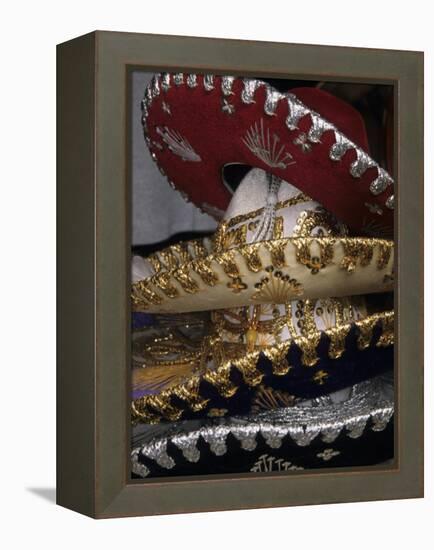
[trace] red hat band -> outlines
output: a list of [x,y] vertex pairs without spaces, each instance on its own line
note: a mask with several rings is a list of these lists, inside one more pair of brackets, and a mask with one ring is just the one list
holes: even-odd
[[195,204],[219,219],[229,204],[231,193],[223,181],[222,172],[224,167],[230,164],[242,164],[263,169],[290,183],[321,204],[356,232],[379,236],[393,235],[394,182],[390,175],[369,156],[365,127],[361,115],[349,104],[318,88],[299,88],[283,94],[261,80],[223,76],[165,73],[155,76],[146,90],[142,107],[145,138],[153,159],[175,188]]

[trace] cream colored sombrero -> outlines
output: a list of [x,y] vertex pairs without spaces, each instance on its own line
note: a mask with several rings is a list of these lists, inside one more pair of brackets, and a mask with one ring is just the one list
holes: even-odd
[[[292,186],[258,169],[254,169],[242,181],[213,240],[197,241],[171,247],[147,259],[135,258],[133,262],[133,301],[136,308],[161,313],[172,312],[178,315],[165,315],[162,325],[157,314],[154,325],[134,333],[133,421],[155,422],[206,415],[242,414],[250,409],[253,389],[262,383],[300,397],[330,391],[361,380],[390,366],[393,360],[393,312],[371,304],[371,299],[359,295],[389,291],[392,283],[393,247],[390,241],[348,237],[346,228],[316,203]],[[209,311],[208,316],[196,313],[199,309]],[[183,321],[181,312],[189,312]]]
[[394,250],[392,241],[374,238],[348,237],[348,229],[317,203],[300,193],[298,189],[260,169],[252,169],[240,184],[213,239],[205,239],[178,244],[156,253],[146,259],[138,257],[133,258],[133,280],[132,303],[136,311],[175,313],[238,307],[269,303],[283,303],[296,299],[309,299],[355,295],[390,291],[393,287],[393,272]]

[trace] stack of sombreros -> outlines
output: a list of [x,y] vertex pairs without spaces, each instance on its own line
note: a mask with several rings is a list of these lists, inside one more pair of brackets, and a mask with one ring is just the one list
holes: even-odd
[[133,331],[133,473],[140,476],[297,469],[379,463],[393,456],[393,387],[390,373],[393,367],[393,314],[391,294],[393,287],[393,179],[369,155],[364,121],[352,106],[318,88],[299,88],[283,94],[261,80],[207,75],[166,74],[155,76],[146,91],[142,107],[146,142],[157,165],[173,185],[197,205],[220,220],[214,236],[178,243],[144,258],[133,257],[132,309],[147,313],[147,323]]

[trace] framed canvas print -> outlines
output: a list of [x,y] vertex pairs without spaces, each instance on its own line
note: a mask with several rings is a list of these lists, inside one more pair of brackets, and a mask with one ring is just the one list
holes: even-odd
[[423,495],[423,363],[422,350],[423,196],[423,57],[422,53],[104,32],[95,32],[58,46],[58,210],[59,214],[58,503],[94,518],[415,497]]

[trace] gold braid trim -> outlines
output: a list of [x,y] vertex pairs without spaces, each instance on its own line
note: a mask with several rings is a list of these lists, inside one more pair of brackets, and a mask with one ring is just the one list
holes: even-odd
[[387,265],[389,261],[391,255],[392,249],[389,245],[387,247],[388,241],[384,241],[379,243],[378,248],[379,246],[379,252],[377,262],[377,268],[380,270],[384,269]]
[[[159,395],[153,395],[142,398],[138,401],[142,400],[149,415],[149,408],[154,411],[160,413],[162,417],[170,421],[175,421],[179,420],[183,413],[183,409],[175,407],[171,404],[171,397],[175,393],[172,391],[170,396],[163,395],[165,392]],[[136,411],[139,409],[136,405]]]
[[254,351],[245,355],[238,359],[236,366],[237,370],[242,374],[244,380],[249,387],[253,387],[261,383],[263,378],[264,374],[257,369],[257,365],[259,357],[260,352]]
[[224,238],[228,227],[227,222],[224,222],[220,223],[213,237],[213,250],[214,254],[218,254],[224,250]]
[[394,340],[394,319],[390,317],[385,317],[381,319],[382,325],[382,333],[377,343],[377,347],[387,347],[393,344]]
[[155,273],[156,273],[162,270],[164,268],[163,267],[156,253],[153,253],[147,257],[147,259],[151,265]]
[[154,278],[153,283],[158,287],[170,298],[174,298],[179,296],[179,292],[174,286],[170,284],[171,276],[169,272],[162,272],[159,276]]
[[177,265],[187,262],[193,259],[189,252],[188,246],[188,242],[181,242],[172,246],[171,249],[176,255],[177,257]]
[[231,369],[231,365],[225,365],[214,371],[210,371],[205,374],[203,379],[215,387],[220,394],[221,395],[226,398],[232,397],[236,392],[238,388],[230,379]]
[[287,342],[279,347],[277,347],[264,350],[264,355],[271,361],[272,365],[272,373],[278,376],[283,376],[287,374],[292,368],[289,364],[287,360],[287,356],[291,343],[292,342]]
[[155,273],[158,273],[162,271],[170,271],[183,264],[197,259],[204,258],[209,254],[203,243],[203,239],[195,239],[191,241],[180,242],[165,248],[160,251],[151,254],[146,258],[151,265]]
[[341,330],[341,327],[333,327],[330,330],[329,338],[330,336],[330,343],[329,347],[328,354],[331,359],[336,359],[341,357],[345,350],[345,342],[348,332],[344,330]]
[[373,254],[373,249],[369,242],[354,242],[347,240],[343,241],[343,245],[345,253],[344,257],[341,263],[341,268],[351,273],[355,271],[358,262],[359,260],[362,267],[370,264]]
[[[295,238],[291,240],[297,251],[296,256],[297,261],[311,270],[311,274],[316,274],[332,262],[334,254],[335,239],[328,237],[314,238],[316,237],[311,237],[307,238]],[[318,245],[320,250],[320,256],[312,256],[311,250],[311,246],[315,241]]]
[[160,260],[164,266],[167,270],[171,270],[177,267],[181,263],[175,253],[175,251],[179,250],[179,244],[165,249],[158,253]]
[[361,350],[368,348],[371,342],[372,334],[373,329],[378,320],[375,316],[373,316],[363,320],[363,323],[356,321],[356,325],[359,329],[359,333],[357,341],[358,349]]
[[[219,227],[225,224],[225,228],[231,228],[238,224],[243,223],[259,216],[263,213],[264,207],[258,209],[245,214],[241,214],[221,223]],[[310,202],[312,199],[302,193],[280,202],[276,203],[276,210],[282,209],[306,202]]]
[[202,239],[197,239],[190,242],[191,246],[192,245],[194,253],[194,257],[197,259],[204,258],[208,255],[208,251],[204,245]]
[[265,244],[266,248],[268,248],[271,258],[271,262],[273,266],[278,269],[286,265],[285,254],[286,242],[283,240],[275,240],[273,241],[266,241]]
[[199,287],[197,283],[191,277],[188,272],[189,270],[189,264],[185,264],[185,265],[173,271],[173,275],[180,284],[186,293],[193,294],[199,291]]
[[259,246],[255,243],[256,244],[248,247],[239,248],[239,251],[246,263],[249,270],[252,272],[256,273],[263,269],[262,263],[258,253]]
[[[224,344],[216,337],[209,337],[205,339],[203,353],[201,361],[204,368],[210,359],[214,359],[215,369],[206,371],[202,379],[213,385],[223,397],[230,398],[235,394],[238,388],[230,379],[232,367],[238,369],[248,386],[256,386],[262,379],[262,375],[256,366],[261,352],[273,362],[273,374],[280,375],[287,374],[291,367],[286,370],[282,365],[282,359],[286,357],[291,345],[295,344],[302,352],[302,360],[304,365],[308,367],[315,365],[318,361],[316,350],[322,333],[326,334],[330,340],[329,353],[333,359],[339,348],[340,344],[347,336],[354,325],[358,328],[359,332],[358,346],[362,340],[363,350],[371,344],[374,326],[379,322],[382,333],[376,345],[380,347],[392,345],[394,341],[394,311],[389,311],[372,315],[364,319],[339,327],[315,332],[307,336],[298,336],[293,339],[269,348],[246,353],[244,347],[242,353],[229,358],[225,357]],[[171,403],[171,397],[175,396],[182,400],[195,411],[201,411],[207,406],[207,400],[200,398],[199,391],[200,377],[195,376],[192,380],[162,391],[159,395],[145,396],[132,402],[132,422],[159,422],[159,417],[157,413],[166,420],[177,420],[181,417],[183,410],[176,407]]]
[[221,254],[215,258],[217,262],[221,265],[224,271],[228,277],[233,278],[238,278],[240,275],[239,270],[235,262],[234,257],[234,252],[228,251]]
[[162,297],[160,296],[149,287],[150,282],[154,282],[152,277],[151,280],[147,279],[137,282],[133,287],[133,301],[139,301],[143,298],[147,301],[155,305],[161,305],[163,301]]
[[218,283],[219,279],[210,266],[210,261],[206,259],[196,260],[191,264],[193,269],[201,278],[203,282],[209,286],[214,286]]
[[[338,245],[342,247],[344,254],[339,267],[350,273],[354,272],[359,264],[362,268],[371,263],[376,252],[377,268],[381,270],[387,268],[394,246],[392,241],[385,241],[381,239],[318,237],[287,238],[255,243],[219,253],[208,254],[207,257],[194,259],[168,271],[161,271],[132,285],[132,301],[135,308],[147,309],[147,304],[161,305],[164,299],[152,289],[151,284],[162,290],[169,298],[176,297],[174,285],[170,282],[169,277],[178,282],[186,293],[193,294],[199,291],[198,283],[194,280],[193,273],[197,273],[204,283],[210,286],[218,284],[218,271],[217,266],[221,266],[224,272],[230,280],[229,287],[236,281],[243,291],[247,288],[240,277],[241,257],[245,259],[249,271],[256,273],[264,269],[260,251],[270,253],[270,262],[276,268],[287,264],[285,256],[287,249],[292,245],[295,249],[297,262],[305,266],[314,274],[318,273],[323,268],[333,263],[335,253],[338,249]],[[166,259],[175,257],[166,253]],[[312,252],[316,248],[318,252]]]
[[180,399],[186,402],[191,410],[195,412],[199,412],[201,410],[206,406],[209,401],[209,399],[202,398],[199,394],[200,379],[197,375],[189,380],[184,384],[175,388],[173,394]]

